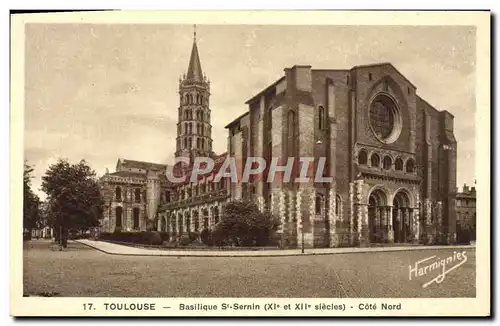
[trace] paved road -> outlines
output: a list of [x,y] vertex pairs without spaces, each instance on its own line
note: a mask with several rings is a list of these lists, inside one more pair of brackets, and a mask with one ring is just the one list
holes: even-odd
[[[71,243],[66,251],[52,251],[47,241],[31,241],[24,246],[24,293],[34,295],[55,291],[60,296],[89,296],[212,297],[475,297],[475,249],[466,249],[467,262],[449,273],[441,284],[434,283],[425,288],[421,286],[438,274],[431,273],[409,281],[409,266],[420,260],[435,255],[441,259],[454,255],[454,249],[428,250],[403,252],[356,253],[320,256],[288,257],[216,257],[212,258],[182,257],[141,257],[108,255],[81,244]],[[455,249],[461,252],[465,249]]]

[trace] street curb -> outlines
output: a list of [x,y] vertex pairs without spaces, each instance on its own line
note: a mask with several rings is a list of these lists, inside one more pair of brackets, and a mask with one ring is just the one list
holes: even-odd
[[142,256],[149,257],[165,257],[178,258],[182,257],[205,258],[217,258],[221,257],[242,258],[256,257],[254,258],[285,257],[310,256],[337,255],[342,254],[371,253],[395,252],[404,251],[430,250],[453,249],[475,249],[477,245],[437,246],[433,247],[429,246],[421,247],[396,247],[385,250],[364,250],[354,251],[332,252],[318,252],[320,253],[311,252],[287,254],[271,255],[273,254],[263,255],[235,255],[231,254],[227,255],[197,255],[177,254],[173,255],[159,254],[133,254],[109,252],[90,244],[84,243],[74,239],[73,241],[89,247],[101,252],[109,255],[126,256],[134,256],[138,257]]

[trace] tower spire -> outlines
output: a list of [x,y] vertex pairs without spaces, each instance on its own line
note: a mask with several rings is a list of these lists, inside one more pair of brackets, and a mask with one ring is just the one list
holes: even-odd
[[192,49],[186,79],[189,81],[199,82],[203,82],[203,75],[198,51],[196,41],[196,25],[194,25],[194,30],[193,35],[194,37]]

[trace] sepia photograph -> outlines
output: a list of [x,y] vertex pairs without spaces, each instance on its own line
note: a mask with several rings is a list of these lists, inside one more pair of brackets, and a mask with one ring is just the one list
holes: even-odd
[[[340,12],[233,13],[209,14],[202,12],[113,13],[36,14],[13,17],[12,72],[12,154],[12,185],[16,190],[16,209],[11,211],[13,257],[11,269],[17,269],[11,300],[24,307],[14,308],[19,314],[44,315],[41,306],[74,298],[82,301],[68,315],[138,314],[199,316],[236,315],[373,315],[428,314],[417,302],[433,306],[434,299],[441,299],[442,313],[489,316],[490,258],[489,168],[476,165],[489,159],[489,146],[477,147],[479,134],[489,143],[489,79],[478,82],[481,76],[489,76],[489,12],[454,13],[430,12],[428,24],[420,14],[385,12],[346,13],[342,21]],[[37,307],[22,302],[44,302]]]

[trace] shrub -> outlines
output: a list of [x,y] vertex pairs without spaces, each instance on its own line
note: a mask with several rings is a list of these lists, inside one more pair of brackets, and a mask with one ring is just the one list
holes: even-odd
[[281,243],[282,239],[281,234],[274,232],[269,242],[269,245],[276,246],[277,246],[281,247]]
[[136,244],[149,244],[158,245],[162,244],[163,240],[159,232],[155,231],[150,231],[148,232],[120,232],[108,233],[102,232],[100,235],[100,239],[104,240],[129,243]]
[[143,232],[142,242],[143,244],[156,245],[161,245],[163,242],[163,240],[159,232],[157,231],[146,231],[148,232]]
[[220,228],[216,227],[211,233],[211,236],[214,247],[215,246],[221,247],[228,243],[229,241],[226,240],[226,236],[224,232],[225,231]]
[[269,212],[261,212],[254,202],[241,201],[233,201],[226,204],[223,209],[224,213],[221,220],[216,226],[217,231],[216,238],[217,243],[224,242],[228,242],[228,240],[239,246],[240,245],[247,246],[251,245],[262,246],[268,245],[271,241],[271,236],[277,229],[280,222]]
[[191,243],[191,239],[190,239],[189,235],[184,234],[180,237],[179,241],[179,245],[184,246],[186,246],[190,244]]
[[199,234],[198,232],[190,232],[189,235],[190,241],[193,242],[198,239],[200,235]]
[[161,237],[164,242],[168,242],[169,240],[169,236],[168,232],[160,231],[162,232],[157,232],[159,233]]
[[203,229],[200,234],[200,238],[203,244],[204,244],[208,246],[212,246],[213,244],[212,236],[210,231],[207,229]]

